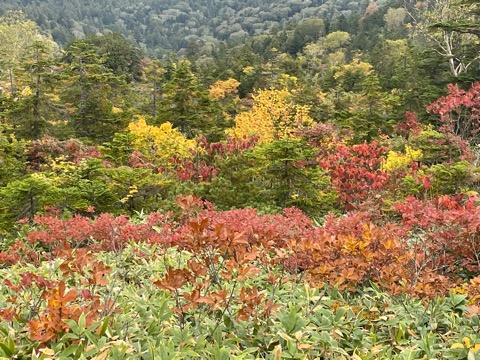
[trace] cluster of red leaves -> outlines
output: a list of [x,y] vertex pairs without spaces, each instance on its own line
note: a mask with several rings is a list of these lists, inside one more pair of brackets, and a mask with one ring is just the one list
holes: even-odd
[[[185,268],[169,268],[166,275],[154,283],[160,288],[170,291],[176,300],[175,310],[179,315],[182,324],[189,311],[201,308],[202,312],[212,315],[217,311],[224,312],[228,309],[231,316],[235,304],[236,320],[246,320],[262,317],[268,318],[277,307],[258,287],[244,284],[245,279],[255,277],[264,270],[276,265],[277,259],[271,256],[277,245],[276,239],[285,244],[285,239],[280,239],[279,229],[288,227],[286,217],[276,217],[284,223],[277,229],[271,219],[262,225],[258,220],[259,216],[253,210],[241,215],[242,211],[221,213],[219,217],[211,210],[205,210],[200,213],[198,218],[191,220],[179,228],[175,242],[183,250],[187,251],[192,255]],[[271,274],[269,280],[273,282],[279,280]],[[181,289],[185,284],[189,284],[190,289]],[[257,222],[249,222],[250,219],[257,219]],[[244,228],[241,221],[246,221]]]
[[376,142],[354,145],[351,147],[341,144],[337,145],[333,151],[329,150],[320,155],[319,160],[320,165],[330,173],[332,183],[338,192],[339,200],[345,207],[345,210],[353,210],[361,203],[377,194],[384,187],[388,180],[388,174],[381,169],[381,164],[384,159],[388,149],[380,145]]
[[[30,243],[39,243],[53,251],[51,257],[62,256],[69,259],[67,266],[61,268],[66,277],[89,266],[92,270],[92,277],[98,284],[102,279],[104,271],[98,266],[84,264],[54,250],[58,248],[70,249],[70,247],[78,248],[84,255],[78,255],[77,259],[86,259],[87,263],[92,264],[93,260],[87,256],[86,251],[121,251],[127,242],[143,242],[160,244],[166,246],[177,246],[193,255],[186,268],[178,269],[170,268],[164,278],[157,281],[159,287],[173,292],[174,296],[181,297],[176,310],[182,317],[190,310],[203,306],[208,311],[213,312],[235,304],[242,304],[237,310],[237,318],[245,320],[262,315],[267,317],[276,307],[261,290],[251,286],[237,285],[234,294],[226,290],[225,282],[234,282],[239,283],[260,273],[260,266],[264,269],[281,264],[283,260],[276,257],[277,250],[283,247],[293,239],[306,237],[314,231],[312,221],[299,210],[293,208],[284,210],[284,214],[270,215],[260,215],[253,209],[237,210],[222,212],[214,211],[208,203],[191,196],[179,198],[179,202],[182,212],[175,220],[172,214],[151,213],[143,223],[133,223],[125,216],[114,217],[105,213],[95,219],[79,216],[64,220],[49,216],[39,216],[35,218],[36,228],[26,236]],[[192,289],[185,292],[178,290],[186,283],[192,284]],[[268,281],[274,282],[278,280],[272,274]],[[61,329],[52,329],[51,334],[59,333]]]
[[448,94],[434,102],[427,107],[427,111],[434,114],[440,115],[440,120],[443,124],[440,131],[457,135],[464,140],[471,141],[478,137],[478,133],[480,129],[480,82],[475,82],[470,89],[466,91],[459,88],[458,85],[448,85]]
[[[210,164],[204,159],[200,158],[195,155],[195,159],[172,159],[172,163],[174,167],[175,171],[175,175],[179,180],[184,181],[189,181],[191,180],[199,182],[209,181],[217,175],[218,169],[215,165]],[[163,171],[161,168],[159,171]]]
[[[105,266],[102,262],[94,260],[93,254],[84,249],[73,250],[68,246],[56,250],[56,256],[63,259],[60,268],[63,279],[59,281],[50,281],[41,276],[28,272],[21,274],[21,280],[15,285],[9,279],[4,279],[4,285],[15,293],[7,300],[12,305],[0,312],[0,317],[10,322],[15,319],[26,323],[31,340],[39,341],[42,346],[58,338],[69,331],[69,325],[64,320],[73,320],[77,322],[83,314],[85,318],[85,327],[87,328],[93,325],[99,318],[104,317],[117,310],[113,301],[102,296],[97,292],[101,288],[107,286],[109,282],[106,277],[110,272],[110,268]],[[67,283],[70,278],[77,275],[81,276],[84,289],[73,288],[67,291]],[[30,310],[28,314],[24,314],[25,308]]]
[[406,111],[405,116],[405,121],[401,122],[397,124],[396,129],[397,133],[403,136],[408,139],[411,135],[415,136],[419,135],[423,128],[423,125],[418,121],[418,117],[416,113]]
[[155,166],[151,161],[150,163],[144,155],[144,154],[139,151],[135,150],[130,155],[129,161],[129,165],[134,168],[153,169],[155,168]]
[[23,240],[16,240],[8,249],[8,251],[2,252],[0,250],[0,267],[7,267],[17,263],[23,260],[34,265],[38,265],[40,259],[40,255],[34,250],[28,247]]
[[[209,181],[213,179],[218,174],[218,163],[231,157],[236,156],[252,148],[256,145],[258,139],[255,137],[245,137],[241,139],[229,137],[226,141],[211,143],[204,137],[200,137],[197,141],[197,148],[191,149],[192,157],[188,159],[172,159],[173,164],[177,178],[183,181],[193,180],[198,182]],[[167,169],[158,169],[159,172],[163,172]]]
[[53,159],[60,157],[65,161],[68,161],[77,164],[83,160],[91,158],[100,158],[101,154],[98,148],[94,146],[87,146],[77,139],[73,139],[62,141],[49,136],[45,136],[41,139],[30,142],[27,152],[27,157],[30,169],[36,171],[40,171],[50,164]]
[[[178,198],[178,204],[182,211],[175,219],[172,213],[159,213],[155,212],[148,215],[143,222],[133,222],[126,216],[114,216],[110,214],[102,214],[94,219],[79,215],[66,220],[54,215],[37,215],[34,220],[34,229],[27,234],[26,238],[31,245],[39,244],[50,251],[58,247],[69,246],[73,248],[86,247],[95,251],[120,251],[130,242],[138,243],[142,242],[184,247],[190,241],[192,234],[191,222],[200,222],[207,218],[210,225],[205,230],[206,234],[212,237],[218,225],[227,225],[230,232],[243,233],[247,238],[250,245],[262,245],[273,244],[278,247],[283,247],[291,238],[306,237],[313,228],[312,221],[298,209],[293,208],[285,209],[283,214],[271,215],[259,215],[255,209],[234,210],[222,212],[213,210],[213,206],[206,201],[190,196]],[[5,266],[20,261],[22,253],[28,248],[21,242],[17,242],[15,246],[4,253],[0,253],[0,258]]]
[[414,250],[418,253],[422,253],[421,266],[437,270],[444,275],[455,275],[463,272],[470,273],[478,273],[480,269],[480,210],[473,199],[466,198],[462,196],[442,196],[437,199],[424,201],[409,197],[403,202],[394,205],[394,209],[400,213],[402,217],[400,232],[405,239],[411,234],[422,234],[421,239],[414,244]]
[[152,242],[163,243],[170,230],[176,226],[175,222],[171,221],[171,214],[166,214],[152,213],[146,219],[144,223],[136,224],[130,222],[129,218],[125,216],[121,216],[115,217],[110,214],[103,214],[92,220],[91,218],[77,215],[67,220],[52,216],[35,216],[34,223],[36,229],[27,234],[27,240],[32,244],[39,243],[46,246],[51,249],[68,244],[73,247],[88,247],[96,251],[121,251],[128,242],[142,242],[147,241]]
[[[402,217],[399,223],[379,222],[371,212],[350,212],[342,217],[328,216],[323,227],[314,227],[311,220],[296,208],[285,209],[283,214],[271,215],[259,215],[253,208],[220,212],[214,210],[211,204],[191,196],[179,197],[180,215],[152,213],[141,223],[131,221],[125,216],[114,217],[105,213],[94,219],[78,216],[65,220],[47,216],[36,217],[37,228],[26,236],[31,243],[40,243],[52,248],[84,247],[96,251],[121,251],[127,242],[140,242],[178,247],[192,254],[192,259],[186,268],[170,269],[165,277],[156,284],[182,297],[177,309],[181,315],[198,306],[206,306],[213,311],[230,303],[232,294],[225,292],[219,281],[240,281],[246,276],[257,276],[259,263],[267,266],[282,265],[291,273],[297,274],[306,271],[307,277],[315,284],[336,283],[342,288],[354,290],[373,281],[392,294],[405,292],[422,297],[443,294],[458,285],[459,281],[480,271],[480,242],[478,234],[480,227],[480,212],[474,199],[445,196],[428,201],[411,198],[394,205],[394,210]],[[179,294],[179,289],[187,283],[194,285],[191,291]],[[242,315],[251,314],[260,309],[257,305]],[[268,300],[264,299],[258,303],[265,307]],[[271,303],[261,311],[271,310]],[[371,154],[368,148],[362,154]],[[245,288],[245,299],[249,296]],[[366,156],[364,162],[369,165]]]

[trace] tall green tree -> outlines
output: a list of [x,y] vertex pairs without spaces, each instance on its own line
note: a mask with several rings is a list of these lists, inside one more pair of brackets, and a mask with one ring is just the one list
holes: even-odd
[[86,41],[80,40],[70,45],[67,49],[65,60],[66,62],[63,77],[64,83],[60,98],[65,101],[69,107],[71,124],[77,137],[89,139],[99,143],[110,140],[116,132],[124,130],[129,123],[128,103],[126,103],[128,87],[123,77],[115,75],[105,64],[105,57],[99,57],[95,47]]
[[143,53],[140,48],[126,39],[122,34],[111,32],[103,35],[93,35],[86,38],[85,41],[95,46],[99,55],[104,57],[104,65],[110,69],[116,76],[124,76],[127,81],[137,81],[141,79],[141,61],[143,57]]
[[6,114],[6,118],[12,126],[16,134],[25,139],[38,139],[48,132],[49,120],[58,120],[62,116],[61,111],[61,107],[56,100],[56,96],[54,95],[57,69],[54,65],[54,60],[47,43],[41,41],[37,41],[31,45],[31,58],[25,61],[24,66],[24,90],[17,96],[16,101],[12,101]]
[[163,80],[163,76],[165,72],[164,68],[160,66],[160,62],[157,60],[148,59],[144,59],[141,63],[142,67],[142,76],[143,74],[142,83],[142,89],[150,95],[148,100],[144,98],[145,109],[151,117],[155,119],[157,117],[158,107],[159,100],[160,96],[161,81]]
[[14,96],[16,92],[16,76],[19,71],[24,60],[32,55],[32,45],[38,41],[48,41],[47,37],[41,35],[39,27],[33,21],[26,19],[25,15],[20,11],[10,11],[5,16],[0,18],[0,76],[7,80],[9,84],[9,88],[10,96]]
[[263,194],[266,199],[272,199],[279,208],[295,206],[312,215],[323,215],[328,212],[334,210],[336,194],[331,186],[329,176],[324,173],[316,160],[316,151],[308,145],[305,140],[284,138],[255,148],[251,154],[255,167],[256,179],[263,184]]
[[160,108],[158,114],[158,118],[162,123],[168,121],[170,122],[188,137],[194,137],[197,135],[204,135],[210,138],[219,136],[225,126],[223,117],[217,103],[212,101],[206,90],[204,90],[197,76],[193,73],[190,62],[186,60],[182,60],[172,64],[170,74],[166,74],[169,78],[163,87],[163,96],[160,102]]

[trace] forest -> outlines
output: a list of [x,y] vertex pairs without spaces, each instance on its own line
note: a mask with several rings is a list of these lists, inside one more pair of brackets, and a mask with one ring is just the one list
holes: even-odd
[[266,34],[285,28],[288,23],[293,25],[303,19],[312,18],[332,19],[342,15],[346,17],[363,12],[368,5],[368,1],[324,0],[241,0],[201,0],[197,1],[147,0],[134,1],[128,0],[79,1],[67,0],[3,0],[0,6],[0,15],[12,10],[22,10],[44,30],[48,31],[55,41],[63,45],[68,44],[72,39],[109,32],[117,32],[136,42],[139,46],[158,56],[162,56],[169,52],[176,52],[199,43],[208,51],[222,41],[239,42],[250,36]]
[[446,0],[365,2],[321,1],[138,1],[105,1],[7,0],[0,6],[0,359],[273,359],[480,359],[480,8],[478,0]]

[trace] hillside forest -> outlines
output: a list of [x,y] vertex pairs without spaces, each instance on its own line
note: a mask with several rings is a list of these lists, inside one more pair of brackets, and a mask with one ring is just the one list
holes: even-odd
[[162,1],[93,1],[7,0],[0,7],[0,359],[480,359],[480,89],[479,4],[478,0],[375,1]]

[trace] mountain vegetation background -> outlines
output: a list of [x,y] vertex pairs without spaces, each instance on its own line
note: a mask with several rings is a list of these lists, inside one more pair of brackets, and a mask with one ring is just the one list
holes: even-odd
[[[352,15],[362,13],[368,5],[368,1],[297,0],[281,1],[221,1],[217,0],[197,1],[165,1],[149,0],[135,1],[115,0],[78,2],[69,0],[4,0],[0,5],[0,14],[10,10],[21,9],[44,30],[49,31],[56,42],[64,45],[73,39],[103,33],[108,31],[120,33],[157,55],[162,55],[169,51],[176,52],[194,45],[198,42],[204,42],[206,47],[216,46],[221,41],[241,41],[250,36],[268,34],[283,29],[308,18],[335,19],[341,16],[348,18]],[[379,1],[379,6],[385,5]]]

